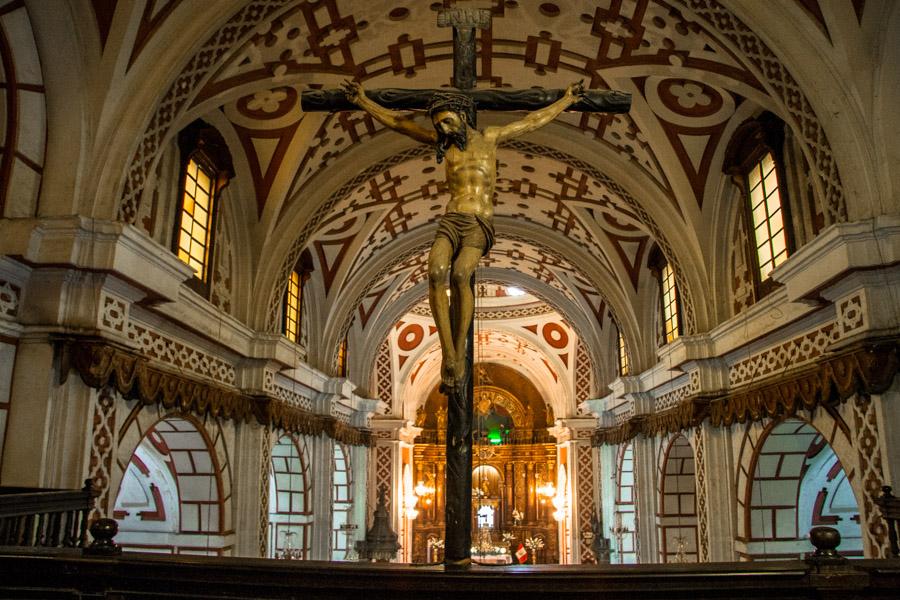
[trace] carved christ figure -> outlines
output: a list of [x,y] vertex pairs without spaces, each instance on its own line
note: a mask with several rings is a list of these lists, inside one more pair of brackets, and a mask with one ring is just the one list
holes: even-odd
[[468,95],[448,91],[435,93],[428,110],[434,129],[424,128],[412,120],[408,114],[386,108],[368,98],[359,83],[347,81],[344,85],[346,98],[386,126],[421,142],[435,145],[438,164],[446,159],[445,175],[450,197],[429,254],[429,300],[442,351],[441,391],[449,392],[463,385],[466,379],[466,347],[469,327],[474,316],[474,298],[469,283],[480,258],[488,252],[494,242],[493,199],[496,177],[496,153],[498,145],[504,141],[535,130],[547,124],[570,106],[580,100],[584,92],[581,81],[570,85],[560,99],[545,107],[529,113],[521,120],[502,126],[490,126],[481,131],[475,128],[475,105]]

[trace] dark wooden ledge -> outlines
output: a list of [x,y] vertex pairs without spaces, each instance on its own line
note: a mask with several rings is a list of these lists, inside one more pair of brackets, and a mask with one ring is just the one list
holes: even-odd
[[743,599],[896,598],[900,583],[900,560],[855,560],[835,566],[818,566],[800,560],[750,563],[717,563],[698,565],[550,566],[475,567],[465,572],[445,572],[443,567],[390,564],[347,563],[129,554],[113,557],[83,557],[74,552],[42,550],[12,553],[0,548],[0,597],[31,598],[63,597],[68,598],[362,598],[366,600],[406,598],[448,599],[531,598],[601,598],[605,600]]

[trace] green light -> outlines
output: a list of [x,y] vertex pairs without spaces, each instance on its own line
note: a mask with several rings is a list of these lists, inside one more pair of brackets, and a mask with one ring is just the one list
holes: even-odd
[[490,444],[494,445],[498,445],[502,443],[502,439],[499,430],[495,429],[491,429],[488,434],[487,438]]

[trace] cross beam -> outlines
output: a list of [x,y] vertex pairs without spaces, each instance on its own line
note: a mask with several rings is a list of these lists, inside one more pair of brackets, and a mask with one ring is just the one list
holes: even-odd
[[[565,94],[565,90],[536,88],[512,90],[493,88],[495,89],[455,90],[471,97],[475,103],[476,110],[509,111],[532,111],[550,105]],[[387,88],[383,89],[366,90],[367,97],[386,108],[398,110],[426,110],[434,94],[447,89],[411,89]],[[583,112],[627,113],[631,105],[631,95],[623,92],[602,90],[585,90],[583,98],[566,110],[570,111]],[[359,110],[357,106],[347,99],[344,91],[340,89],[326,90],[309,90],[301,92],[301,109],[306,112],[331,112]]]

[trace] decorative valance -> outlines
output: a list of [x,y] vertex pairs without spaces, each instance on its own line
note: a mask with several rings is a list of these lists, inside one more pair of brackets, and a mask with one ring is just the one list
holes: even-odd
[[715,427],[794,415],[800,409],[813,410],[817,407],[829,407],[844,401],[856,393],[877,394],[887,390],[900,366],[899,343],[895,340],[864,343],[850,347],[807,368],[718,396],[689,396],[675,407],[658,413],[635,415],[620,425],[596,430],[591,438],[594,446],[621,444],[640,434],[649,437],[683,431],[697,426],[707,419]]
[[109,386],[115,389],[125,398],[138,400],[145,405],[159,404],[167,409],[204,416],[220,417],[241,422],[255,420],[262,425],[302,435],[318,435],[324,433],[336,441],[347,444],[371,446],[375,443],[371,432],[342,423],[333,417],[309,413],[278,398],[267,396],[253,396],[184,374],[169,371],[130,349],[96,338],[61,339],[61,373],[64,381],[70,369],[74,369],[87,386],[98,389]]

